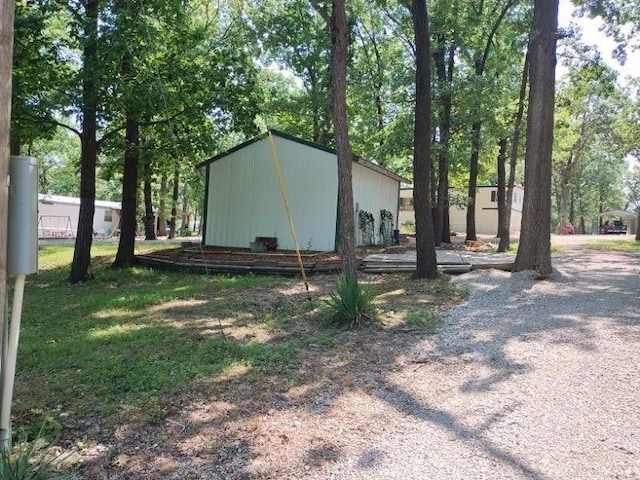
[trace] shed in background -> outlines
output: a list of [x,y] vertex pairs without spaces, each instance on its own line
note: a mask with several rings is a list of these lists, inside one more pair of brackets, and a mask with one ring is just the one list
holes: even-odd
[[[258,237],[276,237],[280,249],[291,250],[295,247],[289,228],[285,207],[274,165],[268,134],[263,134],[198,165],[206,170],[203,245],[247,248]],[[280,132],[272,130],[272,135],[300,249],[318,251],[334,251],[337,244],[338,179],[336,150]],[[352,185],[354,194],[355,230],[357,245],[365,243],[358,225],[359,211],[371,212],[375,220],[375,242],[381,242],[379,231],[382,209],[392,213],[395,228],[397,223],[400,182],[406,180],[374,163],[354,156]]]

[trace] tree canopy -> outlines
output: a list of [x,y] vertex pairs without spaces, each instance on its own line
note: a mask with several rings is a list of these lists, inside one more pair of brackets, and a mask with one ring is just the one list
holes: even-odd
[[[331,98],[332,58],[329,28],[330,2],[298,0],[235,0],[226,2],[161,0],[50,2],[17,2],[15,27],[12,150],[41,157],[40,191],[81,197],[85,204],[82,223],[90,222],[94,198],[127,200],[128,233],[134,235],[143,219],[149,235],[155,235],[154,215],[173,220],[170,235],[189,228],[196,215],[202,212],[203,186],[195,165],[257,132],[260,126],[268,125],[322,144],[335,146],[334,115]],[[517,0],[493,0],[484,2],[431,0],[427,5],[430,49],[428,55],[431,106],[429,116],[428,132],[414,133],[417,89],[414,72],[419,48],[414,33],[415,20],[406,1],[393,0],[369,2],[354,0],[346,4],[348,47],[346,79],[346,111],[350,140],[355,152],[411,179],[414,142],[429,135],[429,204],[434,208],[434,243],[449,241],[448,211],[452,189],[462,193],[468,209],[466,237],[474,238],[476,186],[498,183],[523,184],[525,148],[519,138],[529,106],[522,81],[533,11],[530,3]],[[598,213],[611,208],[624,208],[630,192],[624,186],[627,156],[637,151],[637,102],[633,83],[623,88],[595,50],[570,31],[558,42],[566,75],[558,82],[557,91],[550,228],[569,222],[584,224],[586,233],[597,227]],[[578,14],[602,17],[607,33],[618,42],[617,56],[622,62],[638,45],[636,32],[640,26],[637,2],[577,0]],[[87,228],[77,242],[71,281],[90,279],[91,231]],[[498,164],[507,162],[504,152],[511,152],[510,175],[499,173]]]

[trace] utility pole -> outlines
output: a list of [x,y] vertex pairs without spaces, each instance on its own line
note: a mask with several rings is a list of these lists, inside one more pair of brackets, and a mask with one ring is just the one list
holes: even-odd
[[[8,328],[7,289],[7,256],[8,234],[8,178],[10,155],[11,90],[14,30],[15,0],[2,0],[0,7],[0,317],[2,329],[6,332]],[[3,444],[1,448],[7,448]]]

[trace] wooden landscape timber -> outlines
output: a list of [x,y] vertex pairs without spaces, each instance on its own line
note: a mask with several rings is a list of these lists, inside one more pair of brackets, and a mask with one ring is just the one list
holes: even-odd
[[[185,249],[164,250],[136,256],[136,262],[140,265],[156,268],[197,273],[253,273],[294,276],[301,273],[300,267],[291,252],[279,253],[258,253],[235,250],[213,250],[206,247],[192,247]],[[328,258],[328,253],[301,254],[306,275],[317,273],[338,273],[341,269],[340,256],[334,255]]]
[[[146,267],[178,271],[209,274],[222,273],[235,274],[254,273],[269,275],[295,276],[300,274],[300,268],[291,252],[271,253],[258,253],[236,249],[215,249],[189,246],[181,249],[164,250],[135,256],[137,263]],[[491,261],[485,257],[481,260],[438,261],[438,269],[445,274],[460,274],[482,269],[495,269],[510,271],[513,267],[513,261]],[[369,259],[365,258],[358,261],[358,269],[365,273],[387,273],[410,272],[416,270],[415,261],[404,258],[378,259]],[[306,275],[321,273],[339,273],[341,269],[340,255],[331,252],[319,252],[301,254]]]

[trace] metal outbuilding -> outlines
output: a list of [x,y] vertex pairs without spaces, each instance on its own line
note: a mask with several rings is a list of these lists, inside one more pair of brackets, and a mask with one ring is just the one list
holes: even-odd
[[[273,149],[268,133],[258,136],[200,164],[206,170],[203,245],[247,248],[258,237],[276,237],[279,249],[290,250],[295,248],[291,233],[277,173],[279,166],[300,249],[318,251],[334,251],[337,243],[338,179],[336,150],[271,129]],[[393,213],[393,229],[397,228],[400,183],[406,180],[374,163],[354,156],[352,175],[355,217],[355,233],[357,244],[363,244],[362,234],[358,226],[359,211],[370,212],[375,220],[374,230],[380,243],[379,233],[382,210]]]

